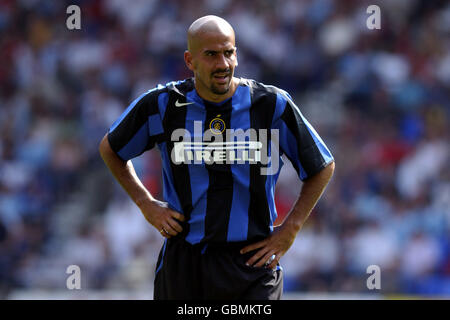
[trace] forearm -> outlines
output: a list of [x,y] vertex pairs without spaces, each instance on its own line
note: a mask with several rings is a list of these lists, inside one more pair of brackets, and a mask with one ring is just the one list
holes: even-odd
[[335,165],[333,161],[318,173],[306,181],[304,182],[299,196],[291,211],[283,224],[286,224],[294,233],[298,233],[301,229],[323,193],[333,174]]
[[258,249],[260,249],[245,263],[252,266],[261,267],[270,260],[267,267],[271,269],[275,268],[280,259],[291,246],[306,220],[319,199],[332,176],[334,169],[334,161],[332,163],[310,178],[304,183],[298,199],[282,225],[273,232],[270,236],[263,240],[249,245],[240,250],[241,254]]
[[167,203],[155,199],[142,183],[135,171],[131,161],[125,161],[118,157],[112,149],[106,135],[105,135],[100,144],[99,151],[103,160],[115,178],[140,209],[146,220],[158,230],[166,239],[176,235],[184,229],[179,223],[185,220],[183,215],[168,208]]
[[125,161],[119,158],[111,148],[106,134],[100,143],[99,150],[102,158],[113,175],[137,206],[141,208],[145,204],[155,200],[148,190],[144,186],[135,171],[131,161]]

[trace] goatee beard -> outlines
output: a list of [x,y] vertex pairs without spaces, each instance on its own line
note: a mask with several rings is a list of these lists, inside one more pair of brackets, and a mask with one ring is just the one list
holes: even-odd
[[224,89],[220,90],[213,85],[210,89],[212,93],[216,94],[217,95],[223,95],[229,92],[230,88],[230,85],[229,85]]

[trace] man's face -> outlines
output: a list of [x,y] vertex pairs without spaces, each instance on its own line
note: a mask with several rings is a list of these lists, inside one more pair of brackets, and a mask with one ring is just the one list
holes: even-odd
[[205,95],[210,95],[211,93],[215,95],[223,95],[229,92],[231,83],[237,63],[236,49],[234,45],[234,37],[212,33],[202,35],[197,44],[196,48],[186,54],[190,55],[188,66],[194,73],[196,82],[199,90]]

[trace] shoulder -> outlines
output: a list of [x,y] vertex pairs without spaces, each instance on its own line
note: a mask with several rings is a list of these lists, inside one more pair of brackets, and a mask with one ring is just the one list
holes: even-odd
[[166,85],[160,87],[163,88],[165,92],[174,92],[179,94],[184,95],[188,92],[194,90],[195,86],[193,78],[187,78],[187,79],[176,81],[174,81],[166,83]]
[[132,108],[147,112],[151,114],[158,111],[160,102],[168,99],[169,94],[177,94],[183,95],[187,92],[191,91],[194,87],[193,79],[189,78],[184,80],[174,81],[169,82],[165,84],[159,84],[153,88],[143,93],[134,100],[130,105]]
[[255,92],[262,92],[270,94],[285,94],[286,92],[284,90],[273,85],[264,84],[264,83],[257,81],[253,79],[241,78],[241,84],[249,87],[249,88]]
[[245,86],[248,86],[252,94],[253,95],[257,97],[262,96],[271,96],[276,97],[285,101],[286,101],[291,98],[289,94],[284,90],[280,88],[273,85],[264,84],[264,83],[251,79],[241,78],[241,84]]
[[167,82],[166,84],[159,84],[155,87],[149,90],[139,97],[145,99],[150,99],[158,97],[160,94],[165,93],[178,92],[176,93],[184,94],[194,89],[194,82],[192,78],[187,79]]

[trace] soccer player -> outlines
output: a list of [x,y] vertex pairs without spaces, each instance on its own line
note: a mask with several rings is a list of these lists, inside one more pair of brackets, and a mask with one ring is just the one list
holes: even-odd
[[[234,29],[223,19],[216,16],[205,16],[193,22],[187,33],[188,47],[184,54],[185,64],[195,74],[193,78],[161,85],[143,94],[131,103],[119,119],[114,123],[100,143],[100,154],[114,176],[140,209],[145,218],[166,238],[160,253],[155,272],[154,299],[280,299],[282,292],[283,272],[279,260],[290,247],[324,190],[334,172],[334,159],[326,145],[305,118],[288,93],[273,86],[268,86],[253,80],[234,77],[234,69],[238,65]],[[303,183],[299,197],[281,226],[274,228],[273,222],[277,216],[274,199],[274,189],[282,164],[281,157],[284,153],[289,158]],[[137,177],[130,160],[157,145],[162,156],[164,202],[154,198]]]

